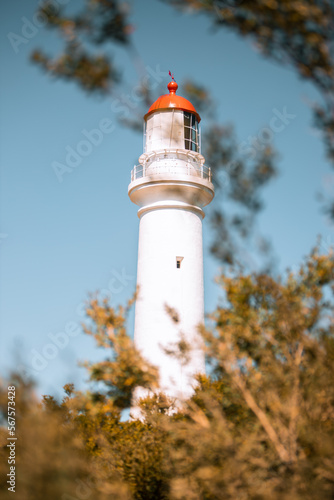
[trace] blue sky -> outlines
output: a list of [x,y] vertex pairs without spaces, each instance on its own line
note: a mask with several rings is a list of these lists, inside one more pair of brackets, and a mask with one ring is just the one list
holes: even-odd
[[[86,372],[77,366],[78,360],[102,358],[103,353],[95,348],[92,340],[79,332],[78,326],[83,320],[83,303],[91,293],[101,290],[112,295],[112,304],[124,303],[135,291],[138,229],[137,210],[126,195],[130,172],[142,152],[142,136],[117,125],[117,113],[111,110],[112,99],[90,98],[73,84],[49,78],[29,62],[29,54],[37,46],[52,54],[60,45],[56,36],[41,28],[15,50],[7,37],[10,32],[21,35],[27,20],[32,21],[37,1],[13,0],[2,7],[1,28],[1,120],[0,124],[1,196],[1,373],[6,374],[10,368],[21,363],[35,376],[39,393],[61,394],[62,385],[71,381],[84,388]],[[334,239],[333,228],[320,210],[317,193],[333,194],[333,177],[325,156],[321,138],[312,127],[312,114],[308,104],[318,98],[317,93],[290,70],[263,59],[249,41],[243,40],[224,30],[214,31],[206,17],[177,13],[171,8],[155,0],[132,1],[133,38],[145,72],[166,72],[155,87],[156,98],[166,91],[168,69],[173,70],[182,96],[182,82],[189,77],[208,87],[217,103],[217,113],[221,122],[234,124],[240,141],[248,141],[248,136],[259,134],[275,115],[275,110],[295,115],[281,132],[274,134],[273,143],[280,153],[279,167],[280,175],[263,193],[265,208],[259,219],[259,230],[270,239],[277,255],[279,269],[296,266],[316,242],[317,234],[321,237],[322,250],[326,252]],[[55,162],[64,163],[68,148],[76,148],[84,138],[83,130],[90,131],[101,124],[101,120],[114,126],[71,173],[65,174],[60,184],[52,167]],[[208,252],[209,230],[205,219],[204,224],[206,311],[213,310],[221,294],[214,283],[220,267]],[[137,72],[127,51],[119,47],[114,50],[116,64],[121,68],[124,82],[117,93],[130,94],[137,82]],[[130,332],[134,320],[130,317]]]

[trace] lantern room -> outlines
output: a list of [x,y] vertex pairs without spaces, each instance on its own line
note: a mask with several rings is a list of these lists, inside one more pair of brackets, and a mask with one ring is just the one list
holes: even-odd
[[199,123],[201,119],[193,105],[186,99],[175,94],[178,88],[177,84],[173,79],[168,85],[169,94],[162,95],[154,102],[147,113],[144,118],[144,134],[145,140],[144,153],[161,150],[168,149],[178,149],[187,150],[200,153],[200,136]]

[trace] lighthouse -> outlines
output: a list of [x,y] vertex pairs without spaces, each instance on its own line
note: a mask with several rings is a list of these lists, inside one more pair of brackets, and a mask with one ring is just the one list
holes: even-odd
[[[135,345],[146,359],[159,368],[161,390],[171,397],[181,400],[192,396],[195,385],[195,376],[199,373],[205,373],[205,359],[201,337],[197,327],[204,322],[203,248],[202,237],[202,223],[205,214],[203,208],[212,201],[214,194],[210,168],[205,165],[205,159],[201,153],[200,117],[195,108],[188,100],[177,94],[178,86],[173,77],[167,86],[169,93],[161,96],[152,104],[144,118],[144,152],[139,158],[139,164],[132,169],[128,193],[132,202],[138,205],[139,235],[137,277],[138,296],[136,301],[134,339]],[[185,341],[189,349],[185,358],[168,355],[168,351],[174,350],[180,340]],[[138,391],[136,397],[146,396],[147,391]]]

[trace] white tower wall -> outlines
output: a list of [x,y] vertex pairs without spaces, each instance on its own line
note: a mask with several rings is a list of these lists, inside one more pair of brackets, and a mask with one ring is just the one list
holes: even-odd
[[[189,397],[192,391],[194,373],[205,373],[204,355],[201,346],[201,339],[197,331],[198,325],[204,322],[203,256],[202,247],[202,218],[200,214],[179,208],[163,208],[144,212],[140,219],[137,281],[139,288],[139,296],[136,304],[135,323],[135,341],[145,357],[160,368],[161,389],[171,395],[182,398]],[[164,352],[163,347],[169,347],[180,340],[180,331],[192,348],[189,363],[184,365]],[[179,322],[175,324],[166,310],[166,305],[178,312]],[[177,268],[177,260],[180,260],[180,268]]]
[[145,152],[148,152],[162,149],[167,147],[170,148],[184,148],[184,111],[175,110],[151,114],[147,119],[146,126],[146,131]]

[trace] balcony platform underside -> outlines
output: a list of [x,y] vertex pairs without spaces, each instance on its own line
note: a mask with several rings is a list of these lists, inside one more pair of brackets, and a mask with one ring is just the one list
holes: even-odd
[[154,174],[134,180],[130,183],[128,189],[130,200],[141,207],[163,201],[170,201],[181,202],[196,206],[200,208],[209,204],[212,200],[214,196],[214,185],[208,180],[198,176],[186,175],[164,174]]

